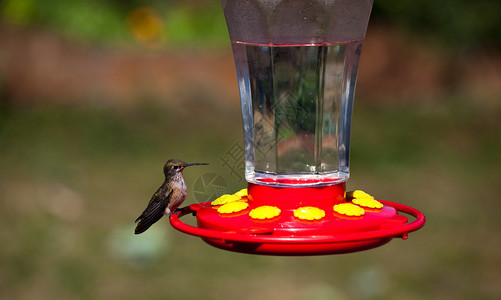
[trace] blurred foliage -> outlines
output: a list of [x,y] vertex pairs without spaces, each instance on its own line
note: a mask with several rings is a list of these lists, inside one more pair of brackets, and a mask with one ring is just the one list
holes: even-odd
[[[45,1],[27,0],[0,0],[0,17],[10,23],[50,28],[66,36],[86,42],[117,45],[128,44],[134,41],[136,27],[145,27],[148,18],[143,18],[131,24],[130,19],[138,9],[147,8],[149,12],[160,20],[158,34],[155,38],[155,42],[161,41],[168,45],[173,44],[203,45],[220,43],[227,40],[225,20],[221,10],[219,2],[192,2],[148,0],[150,1],[130,0],[123,1],[117,0],[75,0],[69,1],[49,0]],[[138,42],[146,42],[140,38]]]
[[126,39],[128,34],[124,25],[124,15],[126,12],[125,4],[129,2],[124,0],[123,5],[116,1],[80,0],[65,1],[51,0],[44,1],[26,0],[1,0],[1,6],[2,10],[1,14],[4,19],[13,23],[24,25],[47,27],[77,39],[92,41],[122,41]]
[[501,46],[501,18],[499,18],[499,11],[501,11],[501,1],[479,0],[475,1],[463,0],[444,0],[440,1],[430,0],[415,1],[409,0],[377,0],[374,2],[373,17],[377,20],[383,20],[394,24],[415,33],[430,36],[452,47],[462,45],[470,46],[480,44],[493,44],[497,46]]
[[[149,8],[154,15],[159,17],[161,30],[157,30],[159,36],[155,37],[155,42],[161,41],[165,45],[203,45],[207,44],[218,45],[227,42],[227,32],[220,1],[196,0],[187,1],[177,0],[100,0],[74,0],[70,1],[50,0],[43,1],[29,0],[0,0],[0,17],[9,22],[18,24],[47,27],[73,38],[89,42],[109,44],[127,44],[134,41],[134,30],[127,21],[136,8]],[[463,0],[445,0],[441,1],[429,0],[418,1],[404,0],[375,0],[372,16],[373,20],[382,21],[418,34],[427,35],[450,46],[485,44],[501,45],[501,35],[499,31],[501,23],[498,13],[501,9],[501,2],[484,0],[473,1]]]

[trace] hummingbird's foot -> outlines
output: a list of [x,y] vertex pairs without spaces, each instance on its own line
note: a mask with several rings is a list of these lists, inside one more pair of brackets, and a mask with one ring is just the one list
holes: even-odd
[[191,212],[193,213],[193,216],[195,216],[196,212],[192,211],[190,207],[191,206],[184,206],[186,207],[178,208],[174,211],[174,213],[178,213],[181,216],[185,215]]

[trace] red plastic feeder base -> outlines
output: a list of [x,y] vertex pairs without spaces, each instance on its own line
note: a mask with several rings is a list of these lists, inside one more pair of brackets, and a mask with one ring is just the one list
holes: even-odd
[[[218,248],[243,253],[273,255],[317,255],[346,253],[370,249],[387,243],[396,237],[407,238],[408,233],[421,228],[425,223],[425,217],[420,211],[402,204],[379,200],[384,206],[379,209],[366,209],[362,216],[348,216],[339,214],[332,209],[334,205],[346,202],[344,183],[317,187],[273,187],[249,183],[248,192],[248,207],[244,210],[235,213],[225,214],[217,212],[218,206],[212,206],[209,202],[190,205],[180,213],[171,214],[170,221],[173,227],[185,233],[200,237],[209,244]],[[325,212],[325,216],[317,220],[304,220],[294,216],[294,210],[305,206],[317,208]],[[279,215],[270,219],[254,219],[248,214],[254,209],[263,206],[273,206],[280,209]],[[183,223],[179,218],[190,213],[196,215],[197,227]],[[404,213],[416,218],[411,223],[406,216],[398,213]]]

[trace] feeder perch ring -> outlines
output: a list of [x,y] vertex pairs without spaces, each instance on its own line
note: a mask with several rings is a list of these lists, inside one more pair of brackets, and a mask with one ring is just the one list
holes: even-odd
[[253,227],[236,230],[221,230],[217,228],[205,228],[192,226],[181,221],[181,217],[190,214],[196,215],[202,209],[210,209],[210,202],[191,205],[187,208],[170,216],[170,222],[173,227],[184,233],[200,237],[208,243],[219,248],[232,251],[254,254],[281,255],[312,255],[346,253],[370,249],[385,244],[395,237],[407,239],[409,233],[415,231],[424,226],[426,220],[424,214],[409,206],[393,202],[378,200],[386,206],[395,210],[410,215],[416,219],[409,223],[406,216],[397,214],[381,223],[378,229],[355,232],[328,234],[323,233],[306,235],[295,234],[292,230],[290,234],[277,231],[272,228],[260,227],[258,223]]

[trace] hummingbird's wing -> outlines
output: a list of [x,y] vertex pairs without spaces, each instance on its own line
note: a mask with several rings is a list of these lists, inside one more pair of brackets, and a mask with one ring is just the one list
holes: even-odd
[[173,193],[173,189],[166,185],[163,185],[153,196],[149,203],[147,207],[139,217],[135,220],[136,224],[139,221],[135,229],[135,234],[139,234],[145,231],[160,219],[164,214],[166,208]]

